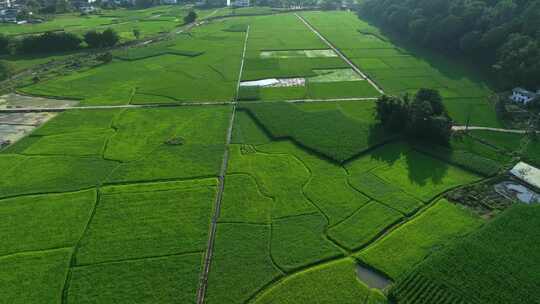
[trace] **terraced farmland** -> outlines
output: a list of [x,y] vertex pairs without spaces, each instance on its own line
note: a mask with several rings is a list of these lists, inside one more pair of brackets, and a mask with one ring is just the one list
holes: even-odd
[[[521,302],[538,303],[535,261],[537,246],[527,248],[515,236],[533,240],[538,229],[537,207],[515,206],[492,220],[444,198],[448,191],[492,178],[510,165],[519,151],[524,159],[538,163],[536,142],[521,145],[522,136],[476,131],[452,138],[447,146],[417,142],[385,129],[376,118],[378,85],[389,94],[412,92],[424,87],[440,89],[451,116],[462,123],[473,110],[483,114],[473,117],[472,124],[498,126],[493,107],[487,101],[489,87],[457,66],[449,73],[450,59],[438,61],[413,49],[398,46],[373,27],[346,12],[301,12],[308,25],[295,13],[279,13],[268,8],[248,8],[235,10],[239,17],[224,9],[215,13],[219,17],[167,40],[113,50],[113,62],[18,88],[19,93],[81,99],[77,108],[55,109],[61,113],[19,141],[0,151],[0,272],[0,303],[367,303],[442,303],[446,301],[480,303],[511,303],[513,294]],[[139,13],[169,18],[169,7]],[[379,287],[363,275],[367,272],[386,287]],[[0,108],[0,116],[7,117],[14,114]],[[512,279],[509,284],[497,276],[502,274]],[[70,24],[76,16],[65,16],[65,24]],[[524,260],[511,254],[516,247]],[[522,260],[528,268],[518,273]],[[37,106],[27,111],[47,111]],[[485,267],[485,256],[494,267]],[[496,300],[489,298],[496,288]]]

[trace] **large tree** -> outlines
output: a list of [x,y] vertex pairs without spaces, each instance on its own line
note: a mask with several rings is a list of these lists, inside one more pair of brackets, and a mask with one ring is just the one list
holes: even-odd
[[379,98],[376,105],[376,117],[385,128],[390,131],[403,134],[408,138],[416,140],[424,140],[440,144],[448,144],[451,134],[452,121],[448,115],[438,91],[429,89],[421,89],[415,95],[411,102],[408,95],[401,97],[393,97],[384,95]]

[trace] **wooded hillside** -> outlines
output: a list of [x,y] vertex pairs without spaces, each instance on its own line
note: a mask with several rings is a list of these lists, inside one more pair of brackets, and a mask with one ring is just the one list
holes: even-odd
[[537,89],[540,72],[540,0],[382,0],[364,0],[358,11],[361,16],[403,36],[408,39],[424,46],[449,53],[472,57],[493,69],[500,79],[503,87],[525,86],[531,89]]

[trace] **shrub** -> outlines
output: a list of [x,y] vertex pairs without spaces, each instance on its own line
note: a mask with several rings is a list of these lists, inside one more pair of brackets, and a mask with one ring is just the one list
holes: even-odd
[[184,17],[184,23],[187,24],[194,22],[197,18],[197,14],[193,11],[190,11],[187,16]]
[[275,139],[289,138],[293,140],[304,147],[323,155],[337,162],[342,162],[371,147],[389,139],[386,133],[381,128],[352,119],[346,116],[340,111],[334,110],[315,112],[307,112],[289,103],[277,102],[275,103],[259,103],[243,104],[239,108],[249,111],[253,116],[268,132]]
[[9,53],[9,49],[10,41],[9,37],[3,34],[0,34],[0,55],[3,54],[7,54]]
[[111,52],[108,52],[101,54],[96,58],[100,61],[104,63],[109,63],[113,60],[113,56],[112,56]]
[[84,40],[90,48],[96,48],[100,46],[100,34],[94,30],[91,30],[84,34]]
[[0,81],[7,79],[11,76],[13,72],[13,68],[12,65],[5,61],[0,61]]
[[102,34],[102,40],[103,46],[107,47],[111,47],[116,45],[119,42],[120,38],[118,34],[113,29],[109,28],[110,29],[106,29]]
[[23,54],[49,53],[75,50],[79,48],[82,41],[78,36],[72,33],[62,32],[47,32],[40,35],[24,37],[20,42],[17,48],[17,52]]
[[119,42],[120,38],[118,34],[114,30],[109,28],[101,33],[92,30],[84,34],[84,40],[90,48],[99,48],[110,47],[114,46]]

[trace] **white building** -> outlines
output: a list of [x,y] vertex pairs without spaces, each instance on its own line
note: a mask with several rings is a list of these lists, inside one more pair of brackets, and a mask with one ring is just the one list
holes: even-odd
[[514,88],[512,91],[512,96],[511,94],[510,99],[516,102],[524,104],[527,104],[536,98],[538,95],[537,93],[531,92],[525,89],[521,88],[517,87],[519,88]]
[[161,0],[161,4],[164,5],[174,5],[178,4],[178,1],[176,0]]
[[[237,0],[233,2],[233,6],[238,7],[249,7],[250,5],[250,0]],[[229,4],[229,1],[228,2]]]
[[5,22],[16,23],[17,21],[17,17],[18,11],[19,10],[10,8],[8,9],[0,9],[0,22]]
[[3,9],[12,7],[12,1],[10,0],[0,0],[0,9]]
[[520,162],[511,169],[510,173],[522,181],[540,190],[540,169],[539,169],[528,164],[523,162]]

